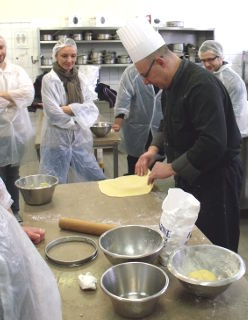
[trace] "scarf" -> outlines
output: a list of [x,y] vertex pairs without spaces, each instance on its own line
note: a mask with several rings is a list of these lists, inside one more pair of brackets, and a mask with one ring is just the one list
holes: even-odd
[[67,94],[68,102],[68,104],[73,103],[83,103],[84,99],[83,98],[80,82],[78,75],[78,71],[75,66],[68,72],[65,71],[58,63],[59,62],[55,62],[53,65],[53,69],[63,83],[65,90]]

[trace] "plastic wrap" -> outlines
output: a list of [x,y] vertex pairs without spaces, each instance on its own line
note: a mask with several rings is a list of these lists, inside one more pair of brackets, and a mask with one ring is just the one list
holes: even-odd
[[62,320],[60,296],[55,278],[45,262],[39,254],[37,250],[27,236],[13,216],[5,209],[0,204],[0,296],[0,319],[9,320]]

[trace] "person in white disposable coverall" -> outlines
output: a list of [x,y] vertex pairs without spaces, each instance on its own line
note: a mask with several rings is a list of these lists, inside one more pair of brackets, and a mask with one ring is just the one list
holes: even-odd
[[34,97],[34,88],[31,80],[25,71],[19,66],[11,63],[5,60],[6,56],[6,40],[0,35],[0,151],[0,174],[13,200],[12,210],[19,222],[21,218],[19,215],[19,191],[15,185],[15,181],[19,178],[19,167],[25,151],[25,146],[33,135],[33,131],[28,113],[27,106],[31,105]]
[[157,131],[163,116],[161,106],[161,93],[162,91],[150,84],[145,85],[143,79],[139,74],[134,65],[131,65],[126,68],[121,77],[115,107],[115,121],[112,128],[117,132],[122,128],[124,140],[124,147],[127,153],[128,173],[130,175],[135,173],[135,165],[140,155],[144,153],[150,145],[152,138]]
[[93,103],[94,93],[89,90],[86,79],[82,73],[78,72],[75,66],[77,55],[77,47],[75,41],[69,38],[63,38],[56,43],[53,49],[53,56],[54,62],[52,70],[43,77],[42,82],[42,97],[44,112],[44,118],[42,131],[41,150],[40,173],[44,173],[53,175],[59,177],[59,183],[67,183],[69,170],[71,166],[72,172],[72,181],[92,181],[106,179],[94,156],[93,151],[93,137],[90,128],[98,118],[99,112],[97,106]]
[[230,64],[224,61],[223,49],[222,45],[218,42],[213,40],[207,40],[200,46],[198,54],[205,68],[211,72],[220,79],[226,88],[230,96],[234,111],[235,116],[242,138],[247,137],[248,135],[248,111],[247,92],[245,84],[241,77],[232,69]]
[[[23,229],[29,237],[33,242],[33,243],[38,244],[45,238],[45,230],[41,228],[26,226],[22,226]],[[10,195],[7,190],[5,185],[2,179],[0,177],[0,205],[2,206],[11,213],[13,213],[11,209],[11,206],[13,202]]]
[[11,203],[11,199],[1,179],[0,180],[0,320],[7,320],[62,320],[61,304],[60,297],[56,281],[51,271],[23,230],[12,214],[7,211]]

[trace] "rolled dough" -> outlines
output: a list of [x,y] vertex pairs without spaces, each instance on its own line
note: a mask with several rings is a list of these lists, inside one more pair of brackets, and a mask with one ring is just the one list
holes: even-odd
[[142,176],[132,175],[124,176],[113,179],[109,179],[100,181],[98,182],[99,186],[101,192],[109,196],[114,197],[123,197],[134,196],[143,195],[149,193],[152,189],[153,185],[148,185],[147,183],[148,177],[148,173],[146,176]]

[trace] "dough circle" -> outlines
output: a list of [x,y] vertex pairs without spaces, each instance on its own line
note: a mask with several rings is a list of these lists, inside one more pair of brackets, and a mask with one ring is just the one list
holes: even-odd
[[117,177],[119,178],[103,180],[98,182],[99,185],[100,191],[106,195],[113,197],[123,197],[143,195],[148,193],[152,190],[153,184],[148,185],[147,182],[148,179],[148,175],[143,176],[133,175],[126,175],[128,176]]

